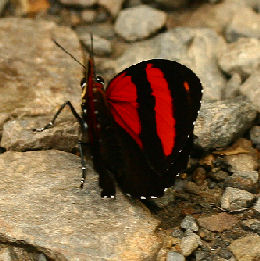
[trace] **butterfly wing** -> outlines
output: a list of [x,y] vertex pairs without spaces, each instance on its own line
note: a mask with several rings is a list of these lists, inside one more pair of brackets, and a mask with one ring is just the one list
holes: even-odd
[[110,111],[118,129],[121,151],[124,162],[124,168],[117,177],[119,183],[124,192],[132,194],[134,196],[162,196],[164,187],[172,186],[176,174],[186,168],[189,153],[192,142],[193,123],[196,119],[200,104],[202,93],[202,88],[198,77],[188,68],[176,62],[160,59],[154,59],[131,66],[119,74],[110,82],[106,91],[106,96]]

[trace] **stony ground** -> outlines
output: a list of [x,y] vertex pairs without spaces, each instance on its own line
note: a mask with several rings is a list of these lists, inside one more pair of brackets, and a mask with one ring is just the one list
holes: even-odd
[[[1,141],[0,160],[0,260],[109,260],[226,261],[260,261],[260,199],[259,195],[260,141],[260,0],[193,1],[185,0],[61,0],[15,1],[1,0],[0,5],[0,133]],[[164,58],[178,61],[193,69],[200,78],[204,88],[204,93],[201,110],[195,126],[195,144],[187,171],[177,179],[175,187],[168,190],[163,198],[147,202],[131,200],[118,191],[116,200],[102,200],[99,195],[97,177],[88,161],[88,177],[86,187],[82,192],[78,187],[81,174],[80,159],[77,154],[78,125],[68,111],[64,111],[56,126],[42,133],[33,133],[32,129],[45,125],[61,103],[69,99],[79,111],[81,90],[80,85],[81,67],[53,44],[53,37],[81,61],[82,51],[79,40],[83,42],[83,50],[90,50],[89,32],[94,32],[94,50],[97,70],[107,81],[123,69],[137,62],[152,58]]]

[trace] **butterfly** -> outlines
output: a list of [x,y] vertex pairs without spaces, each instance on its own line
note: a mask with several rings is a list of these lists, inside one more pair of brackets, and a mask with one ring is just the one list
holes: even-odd
[[37,131],[42,131],[53,126],[55,120],[65,106],[69,106],[73,114],[79,123],[82,135],[79,149],[81,156],[82,170],[81,189],[85,181],[87,174],[85,158],[85,146],[87,142],[93,157],[93,167],[99,175],[99,185],[101,189],[101,198],[114,198],[116,194],[115,181],[124,193],[133,197],[144,199],[161,197],[167,189],[173,185],[177,176],[186,169],[193,141],[193,129],[200,107],[203,89],[199,79],[192,70],[177,62],[164,59],[155,59],[143,61],[124,70],[115,76],[108,84],[105,90],[103,77],[96,75],[92,51],[86,65],[82,65],[84,69],[84,76],[81,82],[82,92],[81,117],[69,101],[63,104],[55,115],[52,121]]

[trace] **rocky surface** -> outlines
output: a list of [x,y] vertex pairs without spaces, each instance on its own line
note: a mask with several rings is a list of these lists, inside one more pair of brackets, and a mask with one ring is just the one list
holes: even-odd
[[[31,251],[36,255],[43,254],[47,258],[55,260],[99,260],[103,259],[120,260],[140,260],[152,257],[158,249],[160,241],[153,232],[158,223],[140,203],[131,202],[119,192],[116,200],[105,200],[100,197],[100,192],[98,188],[97,175],[93,173],[92,167],[88,165],[88,181],[86,186],[83,190],[79,190],[80,170],[80,158],[69,153],[50,150],[49,151],[27,152],[8,152],[0,155],[0,173],[1,177],[0,188],[0,199],[1,211],[0,215],[1,229],[0,227],[1,241],[7,248],[9,244],[23,249],[29,255]],[[18,256],[18,260],[24,260],[22,256]]]
[[[108,0],[12,1],[0,0],[0,105],[0,173],[1,177],[0,186],[0,261],[29,260],[103,260],[210,261],[254,261],[259,259],[259,215],[260,211],[259,186],[259,77],[260,71],[259,44],[259,29],[260,5],[258,0],[186,1],[152,0]],[[162,198],[139,202],[125,197],[118,191],[116,200],[101,200],[96,174],[88,161],[88,177],[84,190],[78,189],[81,172],[80,159],[77,155],[78,125],[68,108],[64,109],[53,128],[41,133],[34,133],[31,129],[42,127],[49,122],[61,104],[67,100],[71,100],[76,109],[80,110],[82,68],[53,43],[52,38],[56,39],[61,45],[81,62],[82,52],[90,50],[89,33],[94,33],[94,50],[97,73],[102,75],[107,82],[117,73],[129,66],[143,60],[158,58],[175,60],[188,66],[200,77],[204,90],[202,106],[195,128],[195,147],[189,162],[189,168],[177,178],[175,186],[169,189]]]

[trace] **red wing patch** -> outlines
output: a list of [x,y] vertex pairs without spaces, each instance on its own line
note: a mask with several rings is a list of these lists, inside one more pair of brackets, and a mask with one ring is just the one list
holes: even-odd
[[137,97],[137,93],[135,84],[133,84],[131,80],[131,76],[126,76],[126,73],[124,72],[113,79],[109,85],[106,91],[107,100],[110,108],[111,113],[116,123],[120,125],[136,142],[142,149],[143,145],[139,135],[141,131],[141,125],[140,120],[137,109],[138,109]]
[[155,109],[154,107],[156,118],[156,126],[157,134],[161,141],[162,146],[165,156],[169,156],[171,153],[175,143],[175,121],[173,109],[173,102],[171,93],[168,87],[167,81],[164,77],[163,73],[160,69],[152,67],[152,64],[147,64],[146,71],[147,75],[147,79],[150,84],[152,90],[152,94],[155,98]]

